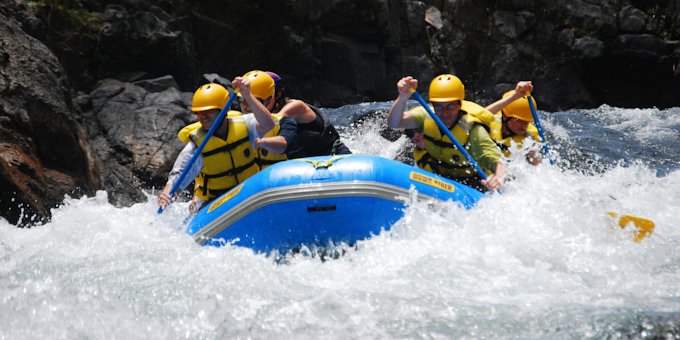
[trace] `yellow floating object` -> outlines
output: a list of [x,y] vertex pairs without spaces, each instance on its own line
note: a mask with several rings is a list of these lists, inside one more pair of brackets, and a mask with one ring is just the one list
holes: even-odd
[[615,221],[618,217],[618,225],[623,229],[630,223],[632,222],[638,230],[635,233],[634,241],[639,242],[643,239],[649,235],[651,235],[655,227],[654,222],[648,219],[630,215],[624,215],[619,218],[617,213],[613,212],[607,212]]

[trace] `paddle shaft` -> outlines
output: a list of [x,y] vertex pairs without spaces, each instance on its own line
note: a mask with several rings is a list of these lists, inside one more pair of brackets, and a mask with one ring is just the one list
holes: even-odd
[[[194,153],[189,161],[185,166],[178,179],[174,182],[172,187],[169,193],[170,197],[173,197],[175,193],[188,174],[189,170],[200,155],[202,151],[212,136],[224,119],[232,105],[232,104],[236,97],[236,93],[232,93],[228,101],[221,111],[216,119],[211,126],[209,130],[203,140]],[[159,207],[156,214],[161,214],[165,207]]]
[[540,122],[537,111],[533,103],[531,95],[530,94],[527,98],[529,106],[531,110],[535,125],[537,129],[543,144],[543,152],[548,158],[551,165],[555,163],[554,162],[549,153],[548,143],[546,139],[542,128]]
[[456,147],[466,158],[480,176],[485,180],[488,178],[486,174],[476,161],[465,149],[460,143],[453,135],[450,131],[431,109],[427,103],[421,95],[417,92],[413,92],[413,95],[437,124],[441,131],[445,133],[449,139],[453,142]]

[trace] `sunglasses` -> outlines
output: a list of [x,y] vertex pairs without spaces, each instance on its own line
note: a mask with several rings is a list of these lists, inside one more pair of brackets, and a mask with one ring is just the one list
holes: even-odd
[[436,112],[437,111],[450,110],[454,110],[460,107],[460,105],[456,103],[451,103],[444,105],[434,103],[433,106]]

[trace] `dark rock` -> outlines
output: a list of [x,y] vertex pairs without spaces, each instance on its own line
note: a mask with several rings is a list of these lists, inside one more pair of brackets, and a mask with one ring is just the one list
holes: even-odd
[[537,23],[532,33],[533,39],[528,41],[535,47],[541,47],[541,50],[547,46],[554,44],[554,33],[555,29],[554,25],[548,22],[542,21]]
[[170,29],[169,24],[161,19],[169,17],[168,13],[162,14],[162,9],[154,7],[154,12],[141,9],[131,11],[120,5],[108,5],[103,14],[104,26],[100,33],[100,44],[96,52],[97,56],[101,60],[100,67],[96,71],[102,78],[117,75],[116,78],[125,81],[133,81],[140,80],[124,76],[128,74],[142,73],[144,78],[165,76],[169,74],[176,80],[182,88],[194,88],[196,69],[195,55],[192,36],[185,32]]
[[434,78],[437,74],[435,72],[434,66],[429,58],[424,55],[419,56],[407,56],[403,57],[402,62],[402,70],[401,74],[406,75],[417,75],[423,79],[430,79]]
[[667,55],[667,51],[665,46],[659,38],[650,34],[641,34],[637,35],[629,34],[624,34],[619,36],[619,41],[621,48],[618,54],[625,54],[637,57],[643,59],[650,59],[657,60],[664,55]]
[[195,119],[188,109],[187,97],[190,103],[191,93],[182,93],[171,87],[162,92],[149,92],[140,86],[111,79],[103,81],[90,94],[93,112],[84,114],[83,118],[88,122],[90,138],[98,140],[93,146],[103,164],[103,173],[113,178],[104,182],[104,187],[110,193],[109,198],[117,204],[129,204],[139,202],[145,199],[139,188],[152,186],[159,187],[163,185],[170,169],[183,145],[176,137],[178,131]]
[[619,28],[622,32],[633,33],[639,33],[644,30],[648,17],[645,13],[638,9],[631,6],[624,6],[619,13]]
[[179,86],[175,80],[171,75],[167,75],[152,79],[146,79],[133,82],[133,84],[140,86],[149,92],[161,92],[166,90],[172,88],[179,90]]
[[564,15],[569,23],[578,27],[582,27],[586,30],[600,34],[606,37],[612,37],[616,35],[617,31],[615,15],[606,7],[594,4],[581,0],[561,0],[556,2],[558,8],[564,11]]
[[[423,1],[410,1],[405,3],[405,11],[404,23],[401,28],[400,40],[410,42],[415,41],[423,36],[423,32],[425,31],[426,18],[426,11],[430,8]],[[436,30],[442,27],[436,26]],[[439,18],[441,21],[441,13]]]
[[[407,71],[415,70],[420,79],[429,78],[431,73],[453,72],[464,78],[469,88],[482,97],[493,90],[500,76],[487,70],[493,64],[525,79],[534,78],[550,64],[570,64],[575,73],[591,67],[590,62],[606,53],[629,53],[617,37],[621,33],[647,33],[667,39],[678,39],[671,27],[677,18],[672,4],[634,2],[630,5],[609,1],[563,0],[516,0],[504,2],[460,0],[454,1],[421,1],[373,0],[358,2],[349,0],[320,2],[301,0],[273,3],[266,6],[255,2],[236,7],[224,2],[210,1],[193,6],[182,1],[157,3],[140,0],[108,4],[101,15],[102,28],[96,48],[87,47],[92,42],[71,37],[69,41],[79,49],[91,50],[92,61],[87,71],[78,71],[77,58],[66,57],[69,74],[80,73],[80,78],[71,77],[79,84],[85,81],[95,85],[95,79],[114,78],[128,83],[170,74],[183,91],[193,91],[204,81],[198,75],[218,70],[230,79],[251,69],[267,68],[285,76],[287,95],[331,107],[367,99],[388,100],[394,97],[394,83]],[[513,45],[523,62],[502,60],[491,54],[508,44]],[[238,29],[252,25],[252,17],[268,29]],[[668,58],[670,51],[652,54],[654,58]],[[644,13],[658,13],[653,19]],[[429,61],[420,62],[424,54]]]
[[603,55],[605,47],[603,42],[601,40],[593,38],[586,37],[576,39],[572,49],[576,54],[578,56],[582,58],[589,58],[589,59],[601,57]]
[[99,188],[99,170],[82,128],[74,118],[69,85],[64,72],[57,59],[46,46],[25,33],[16,23],[0,14],[0,39],[3,48],[4,62],[0,63],[0,72],[5,80],[5,88],[0,99],[0,106],[5,114],[0,130],[0,215],[13,224],[28,225],[50,220],[50,209],[61,203],[65,194],[94,194],[94,190]]
[[513,79],[519,79],[520,77],[519,67],[523,61],[514,45],[509,44],[501,46],[498,52],[494,54],[494,58],[491,63],[491,73],[493,77],[492,79],[497,82],[512,82]]
[[559,33],[558,38],[558,42],[563,45],[569,48],[571,48],[575,42],[575,38],[573,30],[569,29],[564,29]]
[[9,84],[6,78],[1,74],[0,75],[0,93],[2,93],[6,91],[9,86]]
[[355,92],[348,88],[340,86],[335,83],[326,81],[322,81],[313,85],[308,85],[314,87],[313,91],[317,94],[319,98],[324,98],[326,99],[322,102],[318,99],[310,101],[312,104],[318,107],[328,107],[341,106],[345,103],[356,101],[356,97]]
[[232,85],[231,80],[227,79],[228,78],[223,77],[216,73],[210,73],[206,74],[203,74],[204,83],[216,83],[221,85],[229,89],[229,88],[233,88]]
[[527,31],[527,24],[525,18],[520,15],[515,15],[514,13],[506,11],[495,11],[493,14],[494,29],[505,39],[499,39],[499,41],[512,41],[522,34]]
[[438,30],[442,28],[443,26],[442,16],[441,13],[437,7],[433,6],[428,6],[425,12],[425,22],[432,26],[433,27]]
[[[345,36],[327,36],[322,41],[323,63],[324,74],[326,79],[335,79],[336,84],[354,91],[359,95],[364,96],[369,98],[377,96],[379,92],[382,92],[387,85],[385,77],[384,50],[376,44],[359,41]],[[339,104],[349,104],[340,102]]]

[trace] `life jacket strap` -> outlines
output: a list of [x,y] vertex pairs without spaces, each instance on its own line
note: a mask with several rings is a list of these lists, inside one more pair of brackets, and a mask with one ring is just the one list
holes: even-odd
[[207,184],[207,180],[213,178],[217,178],[229,176],[234,176],[240,173],[254,165],[255,165],[256,161],[255,159],[254,159],[244,165],[239,167],[235,167],[229,170],[220,173],[214,174],[202,174],[205,178]]
[[242,144],[246,142],[249,142],[249,138],[247,136],[230,144],[225,145],[206,152],[202,152],[202,156],[206,157],[222,152],[228,152],[234,149]]
[[452,148],[456,149],[456,146],[453,144],[442,140],[436,139],[430,136],[426,135],[424,135],[424,138],[429,141],[435,145],[439,147],[446,148]]

